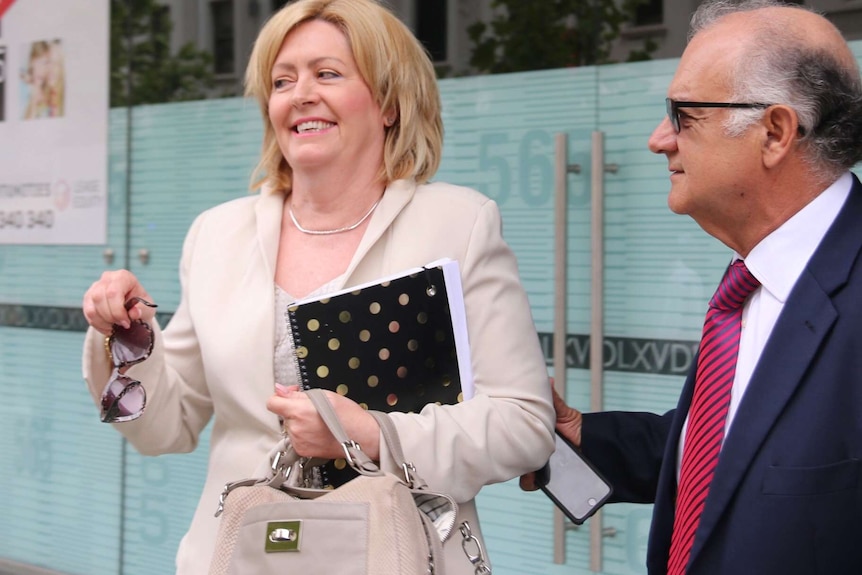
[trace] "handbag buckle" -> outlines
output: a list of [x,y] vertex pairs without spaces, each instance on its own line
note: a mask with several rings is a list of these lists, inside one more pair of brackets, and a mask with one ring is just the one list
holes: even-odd
[[302,520],[289,520],[287,521],[276,521],[267,523],[266,538],[264,549],[266,553],[292,552],[296,552],[300,551],[302,526]]
[[401,466],[404,477],[405,483],[408,488],[413,488],[415,481],[415,475],[416,469],[413,463],[409,462],[403,462]]
[[345,455],[346,461],[354,468],[358,466],[358,464],[351,450],[356,450],[361,451],[360,445],[356,442],[352,440],[348,440],[340,444]]
[[286,450],[279,450],[272,456],[271,465],[271,470],[274,476],[275,475],[283,474],[285,477],[289,474],[284,470],[289,469],[289,466],[282,464],[282,460],[287,456]]

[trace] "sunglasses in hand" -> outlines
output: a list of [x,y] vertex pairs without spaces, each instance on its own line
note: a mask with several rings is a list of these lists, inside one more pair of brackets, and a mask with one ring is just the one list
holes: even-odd
[[[128,329],[114,323],[107,345],[111,354],[114,367],[111,376],[102,393],[101,400],[101,421],[108,423],[114,423],[134,420],[143,414],[146,403],[146,393],[141,383],[120,373],[120,370],[141,362],[148,358],[152,352],[154,344],[154,334],[152,328],[141,319],[132,321]],[[139,297],[134,297],[125,302],[125,310],[129,310],[138,303],[154,308],[158,306]]]

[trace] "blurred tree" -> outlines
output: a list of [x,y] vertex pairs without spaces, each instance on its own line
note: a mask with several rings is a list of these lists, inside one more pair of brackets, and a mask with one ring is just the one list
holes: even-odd
[[[503,8],[489,24],[479,21],[467,28],[473,47],[470,64],[480,72],[501,73],[609,63],[612,44],[619,35],[621,26],[632,21],[637,7],[646,0],[534,0],[527,2],[520,0],[493,0],[491,6],[496,9]],[[647,60],[658,46],[653,39],[646,38],[643,49],[634,51],[629,56],[628,61]]]
[[110,99],[112,107],[122,107],[127,105],[131,93],[131,105],[174,101],[191,100],[205,98],[214,85],[211,54],[196,49],[192,43],[182,46],[176,54],[170,54],[170,37],[172,26],[168,7],[159,4],[154,0],[111,0],[111,74]]

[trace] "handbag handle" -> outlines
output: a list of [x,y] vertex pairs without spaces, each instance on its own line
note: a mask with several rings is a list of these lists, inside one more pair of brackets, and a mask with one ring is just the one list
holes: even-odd
[[[348,437],[332,405],[323,390],[316,388],[304,390],[324,422],[344,450],[347,462],[359,472],[368,475],[377,475],[381,473],[380,468],[362,451],[360,446]],[[389,415],[383,412],[370,410],[369,412],[375,419],[380,427],[381,433],[389,451],[397,463],[401,466],[405,481],[408,486],[414,488],[423,488],[426,484],[416,473],[415,467],[405,459],[397,431]]]
[[401,467],[405,482],[409,487],[417,489],[423,489],[428,486],[423,479],[417,474],[415,466],[405,458],[397,431],[392,420],[388,414],[380,411],[369,410],[369,412],[375,419],[378,423],[385,442],[389,451],[394,459]]
[[377,465],[362,451],[360,445],[348,437],[330,401],[321,389],[312,388],[305,391],[323,421],[344,451],[346,461],[358,472],[368,475],[378,475],[382,473]]
[[[348,437],[331,403],[322,389],[311,388],[305,391],[324,423],[344,450],[347,461],[358,473],[369,476],[379,476],[385,473],[361,449],[359,445]],[[223,512],[226,499],[230,492],[239,487],[266,484],[278,490],[287,481],[292,469],[300,462],[300,457],[284,437],[279,443],[270,463],[270,470],[266,477],[254,479],[246,479],[227,483],[223,488],[215,515],[217,518]],[[415,467],[405,460],[396,429],[388,414],[375,411],[369,411],[378,423],[385,442],[390,452],[401,467],[404,474],[404,483],[411,488],[421,489],[428,486],[415,472]]]

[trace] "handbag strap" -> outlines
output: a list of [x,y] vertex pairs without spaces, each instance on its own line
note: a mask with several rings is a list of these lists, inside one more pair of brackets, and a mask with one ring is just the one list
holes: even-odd
[[380,475],[384,472],[361,450],[361,446],[349,438],[329,399],[328,399],[322,389],[312,388],[305,391],[323,421],[344,451],[346,461],[358,472],[365,475]]
[[[304,390],[324,422],[338,442],[342,445],[348,462],[361,473],[376,475],[380,473],[379,467],[361,450],[360,446],[348,437],[332,405],[323,390],[315,388]],[[412,488],[422,488],[427,485],[416,473],[415,467],[405,459],[397,430],[389,415],[383,412],[370,410],[369,412],[375,419],[380,427],[381,433],[389,451],[396,462],[401,466],[406,484]]]
[[370,410],[369,412],[375,419],[378,423],[383,437],[389,451],[393,458],[401,467],[404,478],[407,485],[412,488],[419,489],[423,489],[428,486],[423,479],[417,474],[415,467],[412,463],[408,462],[404,455],[398,433],[390,416],[386,413],[378,411]]
[[389,451],[397,462],[401,463],[406,461],[398,434],[391,419],[387,413],[370,410],[369,412],[375,419],[380,427],[381,433],[387,446]]

